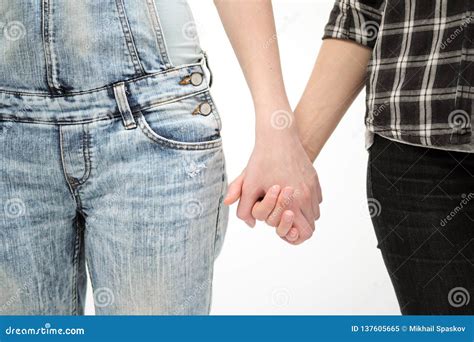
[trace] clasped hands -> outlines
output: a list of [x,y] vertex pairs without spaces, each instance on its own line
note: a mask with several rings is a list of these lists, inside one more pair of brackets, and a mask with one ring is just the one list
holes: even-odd
[[295,126],[292,113],[287,112],[288,116],[286,120],[288,127],[280,127],[272,123],[269,126],[268,121],[261,124],[257,123],[257,130],[255,146],[247,166],[241,174],[229,186],[225,204],[229,205],[239,201],[237,212],[238,218],[246,222],[250,227],[254,227],[257,221],[264,221],[269,225],[276,228],[277,235],[290,244],[298,245],[309,239],[315,230],[315,221],[319,218],[320,212],[319,206],[322,200],[322,195],[316,170],[301,143]]

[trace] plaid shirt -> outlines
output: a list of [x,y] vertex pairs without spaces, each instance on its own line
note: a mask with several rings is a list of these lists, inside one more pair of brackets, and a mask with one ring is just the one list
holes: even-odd
[[337,0],[326,27],[324,38],[349,39],[374,50],[369,66],[367,81],[367,111],[365,121],[370,131],[401,141],[427,146],[443,146],[470,143],[474,92],[473,82],[474,70],[474,0]]

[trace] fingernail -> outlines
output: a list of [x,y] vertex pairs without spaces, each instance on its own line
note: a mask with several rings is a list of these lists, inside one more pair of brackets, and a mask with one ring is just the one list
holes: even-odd
[[250,221],[245,221],[245,222],[249,227],[254,228],[255,227],[255,223],[254,222],[249,220]]
[[285,215],[285,222],[289,223],[290,222],[291,222],[293,218],[293,214],[292,213],[288,213],[286,214]]
[[278,194],[280,190],[280,186],[279,185],[275,185],[271,187],[270,192],[272,195],[276,195]]

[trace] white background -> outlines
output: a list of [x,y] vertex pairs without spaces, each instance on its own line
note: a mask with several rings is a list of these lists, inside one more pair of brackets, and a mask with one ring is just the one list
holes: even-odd
[[[399,314],[396,298],[378,250],[367,207],[365,183],[367,156],[364,146],[364,100],[362,94],[348,112],[316,162],[323,190],[322,215],[313,238],[301,246],[296,247],[287,245],[278,238],[272,229],[260,223],[253,231],[235,217],[235,207],[231,208],[229,227],[223,250],[216,263],[215,272],[212,314],[236,314],[240,315],[261,314]],[[223,135],[229,178],[234,179],[245,167],[253,147],[254,131],[254,113],[249,91],[211,0],[189,0],[197,25],[202,47],[208,52],[214,76],[213,95],[217,103],[223,122]],[[292,105],[296,105],[311,71],[320,45],[323,29],[333,5],[333,0],[275,0],[274,5],[285,80]],[[89,288],[87,313],[93,313],[92,292]]]

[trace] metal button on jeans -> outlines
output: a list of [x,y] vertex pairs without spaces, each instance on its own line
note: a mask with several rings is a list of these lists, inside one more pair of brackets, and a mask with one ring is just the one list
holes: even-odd
[[193,84],[194,86],[198,86],[202,84],[203,80],[203,75],[200,73],[193,73],[191,76],[191,80],[190,78],[191,84]]
[[197,115],[199,114],[204,116],[208,116],[212,112],[212,108],[210,104],[206,102],[205,102],[201,104],[194,110],[193,115]]
[[202,84],[204,79],[203,75],[201,73],[195,72],[190,75],[185,77],[181,80],[179,84],[182,85],[187,85],[191,84],[194,86],[198,86]]

